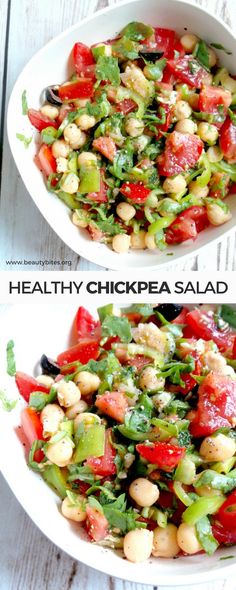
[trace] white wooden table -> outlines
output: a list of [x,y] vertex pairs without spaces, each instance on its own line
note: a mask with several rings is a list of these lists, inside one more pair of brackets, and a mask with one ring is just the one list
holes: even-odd
[[[15,80],[23,67],[34,53],[53,37],[67,27],[84,17],[107,5],[117,4],[119,0],[0,0],[0,56],[3,57],[6,48],[5,64],[2,60],[2,71],[0,71],[0,94],[3,80],[3,98],[6,105]],[[60,240],[45,221],[28,194],[20,178],[10,153],[5,131],[3,158],[3,175],[1,209],[2,223],[0,239],[0,269],[9,270],[5,260],[49,260],[57,258],[63,261],[67,260],[71,261],[70,270],[101,270],[101,268],[80,258],[66,246]],[[207,257],[205,251],[197,257],[190,258],[184,263],[175,265],[175,270],[235,270],[235,236],[224,240],[219,246],[208,247]],[[192,0],[193,2],[209,7],[212,12],[221,16],[236,32],[236,0]],[[15,266],[13,270],[28,270],[29,266]],[[38,270],[38,266],[31,265],[30,270]],[[64,270],[65,266],[60,266],[57,270]],[[51,267],[47,265],[47,271]]]
[[[110,578],[78,563],[66,555],[45,538],[29,519],[15,498],[0,474],[0,590],[145,590],[152,590],[150,586],[138,585]],[[120,0],[10,0],[0,0],[0,56],[3,57],[6,48],[6,58],[0,69],[0,100],[3,85],[3,100],[7,103],[10,92],[19,72],[32,55],[52,37],[81,18],[108,4],[115,4]],[[5,265],[5,259],[50,259],[56,254],[62,260],[72,260],[71,270],[101,269],[82,260],[60,241],[38,212],[21,181],[14,165],[5,136],[3,155],[3,173],[1,209],[2,218],[1,239],[1,269],[10,268]],[[211,270],[235,270],[234,258],[235,240],[231,237],[216,248],[209,248],[207,259],[204,254],[187,261],[182,269],[204,270],[211,261]],[[236,0],[192,0],[204,6],[208,5],[211,11],[220,15],[236,30]],[[202,590],[236,590],[236,580],[229,579],[201,585]],[[25,210],[30,223],[27,227],[25,216]],[[195,589],[201,590],[198,584]]]

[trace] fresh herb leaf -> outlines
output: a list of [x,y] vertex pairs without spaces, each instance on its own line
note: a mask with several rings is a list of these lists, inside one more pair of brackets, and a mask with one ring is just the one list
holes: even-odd
[[16,405],[18,400],[17,399],[13,400],[8,399],[6,394],[4,391],[0,390],[0,401],[2,404],[3,409],[8,412],[9,412],[14,409]]
[[16,135],[17,139],[18,139],[22,142],[24,143],[24,147],[27,148],[30,144],[32,140],[33,136],[32,136],[29,138],[28,138],[22,134],[18,133],[16,133]]
[[31,393],[29,401],[29,406],[32,407],[38,411],[42,411],[42,410],[47,404],[51,403],[56,399],[57,395],[57,390],[53,387],[52,386],[48,394],[40,391],[36,391],[32,393]]
[[228,559],[235,558],[235,556],[234,555],[230,555],[228,556],[224,556],[219,558],[219,560],[227,560]]
[[6,350],[7,360],[7,371],[8,375],[13,376],[15,376],[16,372],[16,368],[14,352],[14,344],[13,340],[9,340],[11,341],[8,341]]
[[231,307],[230,305],[224,304],[223,304],[220,309],[220,315],[222,319],[230,325],[236,328],[236,310]]
[[212,555],[216,550],[219,545],[219,544],[212,534],[212,530],[210,522],[207,516],[203,516],[200,520],[199,519],[195,526],[196,528],[196,532],[198,540],[204,550],[208,555]]
[[185,418],[184,417],[190,408],[190,406],[188,402],[177,399],[174,399],[170,401],[170,402],[163,410],[165,414],[179,414],[177,415],[181,418]]
[[57,137],[57,129],[51,126],[49,126],[42,130],[41,135],[41,136],[43,143],[45,143],[49,145],[53,144],[55,140]]
[[118,86],[120,82],[120,72],[118,63],[118,59],[116,57],[108,56],[100,56],[95,67],[96,78],[99,80],[109,80],[114,86]]
[[85,465],[86,466],[80,466],[73,464],[67,466],[69,471],[68,482],[72,483],[78,480],[87,483],[91,485],[94,483],[95,479],[90,467]]
[[202,40],[201,40],[197,43],[196,48],[194,54],[199,63],[207,70],[209,71],[210,70],[209,57],[209,52],[206,43]]
[[27,115],[28,111],[28,107],[26,94],[26,90],[24,90],[22,94],[21,101],[22,99],[22,113],[23,115]]
[[120,150],[116,153],[113,161],[113,165],[109,168],[110,172],[117,178],[121,180],[125,179],[125,172],[129,171],[133,166],[133,151],[131,146],[127,146],[126,148]]
[[111,316],[107,316],[104,320],[102,324],[102,338],[108,338],[111,336],[118,336],[122,342],[127,342],[127,343],[131,342],[132,338],[131,328],[128,319],[125,317]]
[[227,55],[232,55],[232,52],[226,49],[222,44],[218,43],[210,43],[211,47],[212,47],[216,49],[224,51]]
[[111,214],[106,220],[104,220],[96,219],[94,222],[97,227],[105,234],[109,234],[110,236],[114,236],[120,234],[124,234],[125,230],[114,220],[114,215]]
[[141,41],[148,38],[154,34],[154,29],[150,26],[146,25],[141,22],[140,22],[132,21],[134,22],[130,22],[127,26],[123,28],[120,34],[121,36],[125,37],[134,41]]

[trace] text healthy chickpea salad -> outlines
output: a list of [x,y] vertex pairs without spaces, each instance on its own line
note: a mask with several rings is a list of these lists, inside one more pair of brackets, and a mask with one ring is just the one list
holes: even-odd
[[55,361],[43,355],[40,361],[42,372],[36,379],[16,370],[12,340],[7,345],[8,374],[15,375],[17,388],[27,404],[21,413],[21,425],[30,448],[28,459],[29,467],[40,474],[62,499],[61,510],[63,516],[80,524],[87,532],[89,539],[104,546],[123,549],[125,557],[131,562],[140,562],[152,556],[167,558],[204,552],[210,556],[221,545],[236,544],[236,374],[236,311],[227,305],[197,307],[190,310],[179,305],[163,304],[156,306],[145,304],[135,304],[129,308],[117,310],[111,305],[98,308],[98,319],[94,319],[82,306],[78,310],[74,324],[77,335],[77,344],[58,355]]
[[[48,189],[56,194],[72,211],[72,221],[76,226],[86,229],[92,239],[110,244],[115,252],[124,253],[131,249],[162,249],[197,237],[198,233],[210,225],[217,226],[227,222],[232,216],[224,200],[228,193],[234,192],[236,177],[236,79],[220,66],[213,48],[224,50],[222,46],[212,43],[210,47],[194,34],[185,34],[179,39],[174,30],[153,27],[137,22],[130,22],[115,39],[94,45],[90,48],[79,42],[74,45],[72,53],[74,72],[70,80],[59,86],[49,87],[45,91],[46,101],[39,111],[28,109],[25,91],[23,95],[23,113],[28,114],[31,124],[41,133],[41,143],[36,160],[46,180]],[[30,140],[18,134],[19,138],[27,144]]]

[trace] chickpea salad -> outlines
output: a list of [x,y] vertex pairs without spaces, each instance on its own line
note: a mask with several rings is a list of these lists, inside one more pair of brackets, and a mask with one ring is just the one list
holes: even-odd
[[15,379],[18,390],[27,404],[21,413],[21,427],[28,442],[28,466],[42,477],[61,499],[61,512],[64,517],[75,522],[87,532],[88,540],[115,549],[122,549],[126,558],[132,562],[141,562],[153,556],[171,558],[203,552],[211,556],[219,546],[236,544],[236,310],[228,306],[199,306],[191,309],[175,304],[137,304],[118,310],[111,304],[98,309],[98,320],[84,308],[79,306],[74,323],[77,333],[77,344],[62,352],[54,360],[43,354],[40,361],[42,373],[35,378],[16,370],[12,340],[8,347],[8,371]]
[[[60,85],[49,86],[44,92],[45,102],[38,111],[28,107],[25,90],[22,99],[23,114],[28,115],[30,122],[40,133],[40,145],[36,161],[44,176],[48,188],[71,209],[73,224],[87,231],[91,239],[108,244],[116,253],[123,253],[131,249],[162,249],[196,238],[199,233],[209,226],[219,226],[232,218],[224,197],[235,191],[236,172],[236,79],[221,65],[214,49],[228,51],[215,42],[208,45],[195,34],[186,33],[180,39],[174,30],[151,26],[138,22],[130,22],[115,39],[89,46],[76,42],[72,50],[73,73],[69,80]],[[19,139],[28,140],[18,134]]]

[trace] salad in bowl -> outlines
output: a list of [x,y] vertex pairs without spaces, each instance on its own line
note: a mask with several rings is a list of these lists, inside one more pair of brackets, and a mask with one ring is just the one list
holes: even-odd
[[236,413],[236,311],[228,305],[190,307],[168,304],[138,304],[118,310],[111,304],[98,309],[98,317],[93,317],[84,307],[79,307],[74,323],[77,342],[53,358],[43,354],[40,360],[41,371],[35,378],[15,369],[12,342],[8,346],[8,367],[25,405],[21,412],[21,431],[25,436],[28,466],[60,496],[61,519],[66,518],[94,544],[114,549],[129,561],[137,564],[151,558],[155,561],[196,555],[209,559],[221,547],[236,544],[235,500],[236,496],[236,444],[235,435]]
[[48,189],[71,209],[71,221],[94,241],[107,244],[118,254],[126,253],[130,250],[164,250],[187,241],[196,239],[199,233],[211,226],[220,226],[232,218],[226,197],[234,193],[236,178],[236,80],[221,63],[214,49],[225,51],[219,44],[207,43],[196,34],[188,32],[180,36],[174,30],[133,21],[125,26],[114,39],[88,46],[78,40],[71,49],[72,75],[61,85],[49,85],[43,92],[44,100],[39,110],[28,108],[26,93],[23,93],[23,111],[40,134],[36,162],[42,172]]

